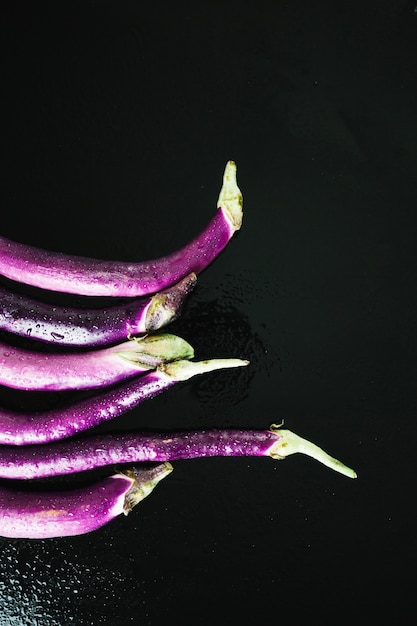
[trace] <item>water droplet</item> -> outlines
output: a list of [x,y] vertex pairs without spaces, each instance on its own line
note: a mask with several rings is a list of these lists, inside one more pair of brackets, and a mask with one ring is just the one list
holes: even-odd
[[51,333],[52,338],[59,341],[64,339],[64,335],[58,334],[60,333],[52,332]]
[[30,336],[32,332],[32,328],[28,328],[26,331],[26,333],[29,337]]

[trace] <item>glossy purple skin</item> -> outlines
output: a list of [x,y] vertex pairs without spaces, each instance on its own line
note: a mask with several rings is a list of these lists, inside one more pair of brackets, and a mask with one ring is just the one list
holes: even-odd
[[100,308],[81,308],[51,304],[12,291],[0,285],[0,330],[45,342],[68,346],[98,347],[126,340],[129,334],[136,335],[154,331],[175,320],[181,312],[186,297],[196,284],[196,275],[189,275],[172,287],[155,295],[132,299],[126,303]]
[[192,272],[198,274],[208,266],[220,253],[230,240],[235,231],[221,206],[201,233],[185,246],[172,254],[157,259],[144,262],[124,262],[101,260],[49,251],[9,240],[0,236],[0,274],[18,282],[49,290],[84,295],[126,297],[140,296],[155,293],[174,284]]
[[27,447],[0,446],[0,477],[14,479],[27,479],[62,475],[85,471],[104,466],[151,461],[172,461],[176,460],[218,456],[268,456],[270,449],[281,438],[278,433],[267,430],[213,430],[172,433],[145,433],[92,436]]
[[45,443],[69,437],[116,417],[134,408],[144,401],[152,398],[165,391],[178,382],[161,374],[157,371],[151,371],[139,377],[102,392],[82,401],[64,407],[43,412],[24,413],[8,410],[0,407],[0,444],[13,445],[28,445]]
[[17,490],[0,486],[0,536],[12,538],[20,538],[43,539],[52,537],[73,536],[87,533],[97,529],[108,523],[123,512],[121,502],[132,485],[132,479],[122,475],[118,474],[106,478],[86,487],[65,491],[37,492],[26,490]]
[[120,357],[118,353],[134,353],[141,349],[136,342],[129,340],[115,346],[82,352],[56,353],[32,351],[0,342],[0,384],[13,388],[27,390],[57,391],[68,389],[84,389],[105,387],[141,374],[146,371],[153,369],[163,361],[159,359],[148,367],[141,365]]

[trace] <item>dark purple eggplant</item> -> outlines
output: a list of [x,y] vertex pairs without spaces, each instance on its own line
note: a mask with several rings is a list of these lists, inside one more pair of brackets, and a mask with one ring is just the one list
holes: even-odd
[[25,295],[0,286],[0,330],[44,342],[66,346],[99,347],[120,342],[132,336],[153,332],[174,321],[181,312],[185,299],[196,284],[196,275],[192,273],[173,286],[154,295],[130,299],[122,304],[114,305],[103,308],[84,308],[51,304]]
[[21,479],[48,477],[81,472],[110,465],[127,464],[142,462],[160,462],[218,456],[235,457],[250,456],[261,457],[268,456],[274,459],[282,459],[295,453],[302,453],[314,458],[330,468],[351,478],[356,478],[356,472],[329,455],[316,445],[291,432],[276,425],[272,425],[269,430],[226,430],[216,429],[186,432],[146,433],[128,433],[79,437],[47,444],[27,446],[0,446],[0,478]]

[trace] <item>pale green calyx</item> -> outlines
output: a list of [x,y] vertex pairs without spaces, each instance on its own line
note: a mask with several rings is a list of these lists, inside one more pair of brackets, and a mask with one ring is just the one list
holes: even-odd
[[130,341],[123,344],[123,348],[115,350],[116,354],[121,358],[146,369],[150,369],[155,368],[162,364],[182,359],[189,359],[194,357],[194,349],[187,341],[178,336],[167,333],[148,335],[141,337],[132,337]]
[[232,161],[228,161],[225,168],[223,179],[223,185],[220,191],[217,206],[222,208],[226,216],[230,222],[230,225],[233,231],[239,230],[242,224],[243,212],[243,196],[237,184],[236,173],[237,168],[235,163]]
[[227,359],[213,359],[194,362],[187,360],[180,360],[164,364],[158,367],[158,371],[166,375],[170,378],[177,381],[185,381],[197,375],[202,374],[221,369],[240,367],[248,365],[250,361],[234,358],[229,358]]
[[268,454],[275,459],[282,459],[292,454],[301,453],[310,456],[328,467],[350,478],[356,478],[357,474],[354,470],[348,467],[340,461],[332,457],[319,447],[313,443],[305,439],[286,429],[281,429],[280,425],[272,424],[270,430],[278,435],[279,439],[271,447]]
[[173,466],[168,462],[164,462],[151,469],[146,469],[134,468],[120,473],[132,479],[132,485],[127,492],[125,496],[123,510],[125,516],[139,503],[150,494],[159,482],[173,471]]
[[153,295],[146,312],[145,320],[145,327],[148,332],[152,332],[162,327],[175,320],[180,313],[186,297],[195,287],[197,280],[197,276],[193,271],[176,284],[169,288]]

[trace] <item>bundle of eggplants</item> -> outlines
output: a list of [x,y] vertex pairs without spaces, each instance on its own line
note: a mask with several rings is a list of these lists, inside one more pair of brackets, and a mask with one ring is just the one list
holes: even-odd
[[[172,471],[171,460],[214,456],[269,456],[277,460],[298,452],[305,453],[347,477],[356,478],[356,473],[312,443],[278,425],[262,430],[214,429],[184,432],[132,433],[76,437],[79,433],[112,419],[155,397],[180,382],[211,371],[249,365],[248,359],[218,358],[194,362],[194,349],[186,340],[171,333],[156,332],[177,318],[200,273],[219,255],[242,225],[242,195],[237,184],[235,162],[229,161],[226,165],[216,213],[201,233],[179,251],[158,259],[140,263],[112,262],[51,252],[0,238],[0,274],[17,283],[45,290],[76,294],[81,297],[102,296],[124,299],[123,303],[104,308],[59,306],[5,287],[0,288],[0,328],[10,339],[0,343],[0,385],[23,390],[53,391],[93,389],[94,393],[88,397],[53,409],[27,412],[0,408],[0,478],[5,479],[0,486],[0,536],[15,538],[45,538],[83,534],[99,528],[122,513],[127,514]],[[31,480],[78,473],[104,467],[129,465],[135,465],[86,486],[60,490],[35,489]],[[15,336],[27,337],[31,347],[21,347],[10,340]],[[40,350],[37,341],[53,347],[49,350]],[[55,345],[74,349],[64,351],[53,349]],[[19,489],[11,481],[19,480]]]

